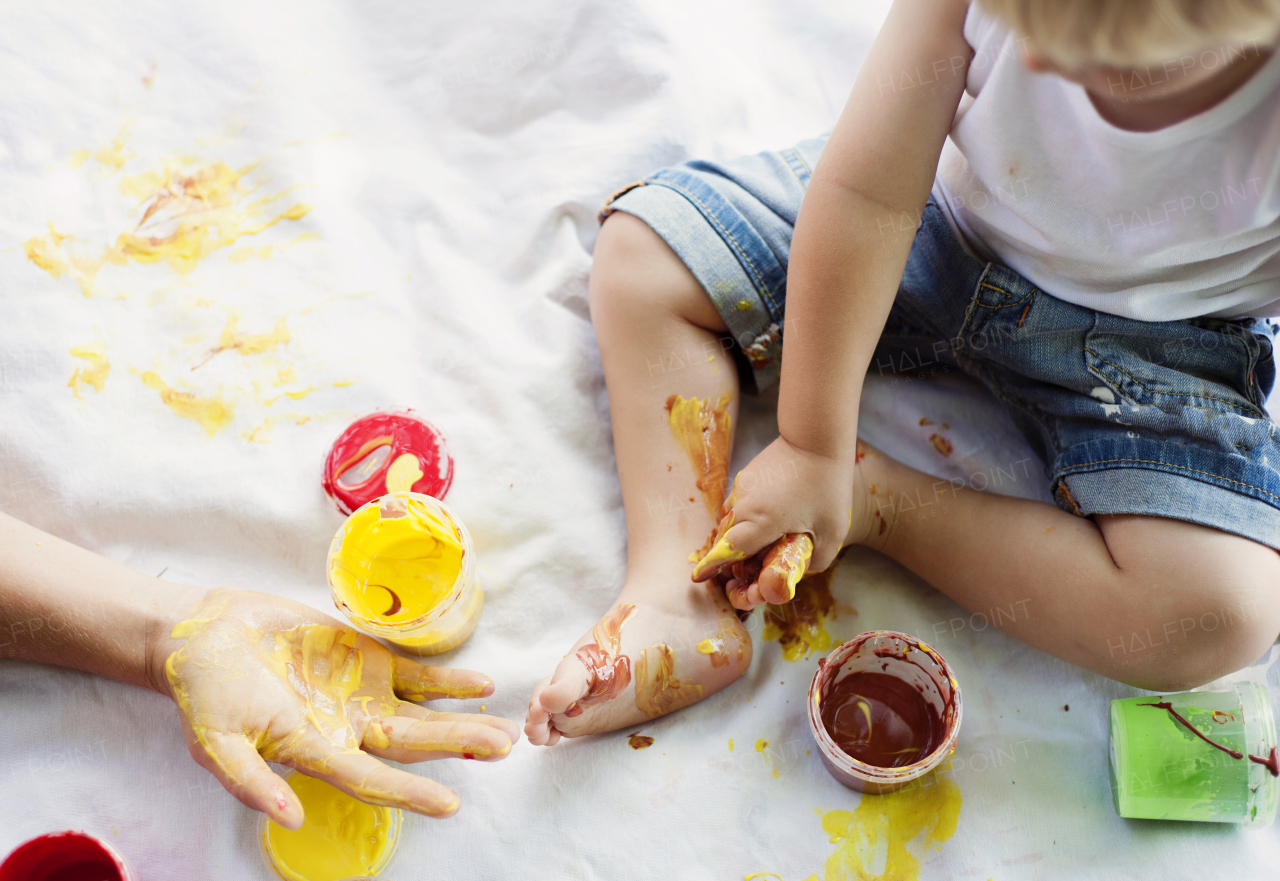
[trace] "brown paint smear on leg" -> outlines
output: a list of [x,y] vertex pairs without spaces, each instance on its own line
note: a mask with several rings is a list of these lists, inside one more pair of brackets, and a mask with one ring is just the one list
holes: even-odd
[[592,632],[596,642],[587,644],[577,650],[576,656],[589,672],[589,686],[588,693],[565,709],[565,716],[576,717],[592,705],[610,700],[617,696],[631,682],[631,669],[629,656],[620,654],[620,642],[623,625],[636,611],[636,605],[628,603],[621,605],[598,622]]
[[664,642],[645,648],[636,662],[636,707],[651,718],[667,714],[696,702],[703,697],[703,686],[677,679],[674,673],[674,653]]
[[721,395],[713,406],[711,399],[685,398],[677,394],[669,396],[665,406],[668,412],[669,425],[676,440],[686,451],[695,475],[696,484],[713,519],[720,518],[728,480],[731,429],[728,408],[732,399],[730,395]]

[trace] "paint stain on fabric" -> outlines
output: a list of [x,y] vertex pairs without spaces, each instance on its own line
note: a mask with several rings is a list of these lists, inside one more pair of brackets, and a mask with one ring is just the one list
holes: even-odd
[[73,235],[59,233],[50,222],[48,234],[29,238],[24,243],[24,250],[29,260],[57,280],[67,275],[77,283],[86,297],[92,296],[95,281],[103,266],[108,262],[123,263],[122,258],[110,249],[98,255],[88,255]]
[[78,399],[85,387],[91,387],[96,392],[102,392],[111,367],[101,343],[89,346],[72,347],[69,352],[73,357],[84,360],[86,364],[77,366],[67,384]]
[[637,708],[653,719],[682,708],[702,699],[703,689],[701,685],[679,679],[675,673],[675,657],[671,649],[664,643],[658,643],[645,649],[635,661],[636,684],[635,701]]
[[654,737],[640,735],[638,731],[629,735],[628,744],[632,749],[637,750],[645,749],[653,745],[655,741]]
[[929,439],[935,450],[945,457],[951,456],[953,452],[953,446],[948,438],[940,434],[934,433]]
[[794,661],[809,657],[812,652],[824,653],[831,648],[832,639],[826,628],[827,622],[838,617],[835,600],[831,592],[831,582],[839,560],[824,571],[808,575],[797,584],[794,598],[791,602],[781,605],[766,604],[764,608],[764,626],[762,636],[767,641],[778,641],[784,660]]
[[671,395],[666,402],[669,426],[677,442],[686,452],[695,475],[695,483],[713,520],[719,520],[728,482],[728,474],[731,432],[731,421],[728,409],[732,399],[730,395],[722,395],[713,403],[711,399],[684,398],[679,395]]
[[287,325],[287,318],[281,318],[270,332],[258,334],[251,334],[238,330],[239,317],[235,309],[228,312],[227,321],[217,344],[206,353],[203,359],[190,369],[194,370],[202,366],[214,357],[225,351],[234,351],[244,355],[253,355],[262,354],[276,346],[288,343],[291,339]]
[[191,392],[178,391],[170,386],[155,371],[148,371],[141,374],[141,378],[144,383],[160,392],[161,398],[166,406],[179,416],[198,422],[205,430],[207,438],[211,438],[230,423],[234,414],[233,404],[218,397],[201,397]]
[[299,220],[309,212],[310,207],[299,202],[276,214],[275,205],[284,193],[249,201],[247,197],[256,190],[242,181],[255,166],[249,165],[234,169],[222,162],[213,162],[192,169],[185,164],[167,165],[163,172],[150,172],[126,177],[120,184],[121,192],[138,199],[144,207],[142,217],[134,229],[117,236],[115,247],[122,256],[143,264],[164,262],[181,275],[189,275],[201,260],[216,250],[230,245],[243,236],[258,234],[284,220]]
[[[824,865],[822,881],[919,881],[922,856],[939,850],[956,832],[962,801],[959,785],[939,771],[896,791],[880,795],[863,795],[855,810],[819,810],[822,828],[836,848]],[[815,873],[809,881],[819,881]]]
[[232,250],[228,255],[228,261],[235,264],[243,263],[253,259],[266,260],[292,246],[303,242],[319,240],[319,235],[313,232],[306,232],[298,235],[286,243],[277,245],[267,245],[259,247],[250,246]]

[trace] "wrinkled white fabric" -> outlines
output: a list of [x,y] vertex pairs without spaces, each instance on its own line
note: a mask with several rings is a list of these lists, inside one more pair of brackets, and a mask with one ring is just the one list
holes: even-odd
[[[533,686],[610,604],[623,580],[625,541],[603,382],[584,297],[597,207],[609,192],[655,167],[692,156],[726,157],[792,143],[832,124],[886,4],[632,2],[306,5],[264,0],[175,5],[150,1],[106,7],[85,2],[9,8],[0,38],[0,304],[0,510],[148,573],[207,587],[234,584],[291,597],[333,613],[324,575],[325,552],[341,518],[322,493],[318,472],[328,444],[353,417],[379,406],[412,406],[446,432],[458,467],[448,502],[471,528],[490,589],[475,637],[442,661],[492,674],[500,691],[489,700],[445,703],[521,719]],[[408,816],[389,878],[733,879],[768,871],[789,880],[842,877],[816,809],[852,809],[860,800],[825,774],[801,709],[818,657],[786,663],[755,618],[756,660],[744,680],[703,703],[641,728],[656,744],[633,752],[623,732],[540,749],[521,742],[502,763],[439,762],[417,768],[459,791],[463,810],[447,822]],[[834,580],[842,614],[828,626],[837,641],[879,627],[922,635],[953,663],[965,694],[964,724],[952,776],[964,795],[957,833],[939,848],[912,842],[925,878],[1128,878],[1179,875],[1183,866],[1229,866],[1243,879],[1280,863],[1276,834],[1122,821],[1113,814],[1106,778],[1107,700],[1133,691],[1056,661],[1005,637],[884,559],[852,552]],[[187,756],[173,705],[155,694],[73,672],[0,661],[0,853],[38,833],[75,826],[107,837],[146,879],[267,879],[257,844],[257,820]],[[177,160],[242,168],[271,213],[304,202],[311,211],[213,252],[184,277],[167,264],[103,265],[87,298],[71,275],[55,278],[29,260],[22,243],[55,230],[91,254],[137,223],[141,206],[119,188],[123,176],[159,170]],[[998,483],[1003,491],[1045,498],[1037,463],[989,398],[952,376],[935,383],[872,381],[861,422],[868,439],[944,477]],[[231,405],[230,423],[213,434],[166,406],[148,371],[173,388]],[[769,442],[776,428],[770,401],[746,403],[736,467]],[[94,346],[111,364],[100,391],[71,377],[92,362],[70,350]],[[234,311],[231,343],[285,329],[289,340],[217,352]],[[944,460],[927,439],[945,421],[955,452]],[[0,640],[26,640],[34,622],[16,622]],[[94,156],[124,129],[120,152]]]

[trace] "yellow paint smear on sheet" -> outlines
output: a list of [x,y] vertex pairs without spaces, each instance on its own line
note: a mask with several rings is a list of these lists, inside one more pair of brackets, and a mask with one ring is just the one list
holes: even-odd
[[[879,795],[863,795],[856,809],[820,811],[822,828],[836,847],[824,866],[822,881],[920,881],[920,857],[931,851],[938,851],[956,832],[962,801],[959,786],[940,770],[897,791]],[[808,881],[819,881],[815,873]]]
[[65,275],[75,280],[86,297],[91,296],[97,275],[107,262],[122,263],[122,258],[110,249],[98,256],[87,256],[71,234],[59,234],[51,222],[48,234],[29,238],[23,244],[26,255],[30,261],[57,280]]
[[[119,131],[110,144],[103,146],[92,153],[94,159],[103,166],[118,171],[135,155],[127,146],[126,141],[130,127],[126,124]],[[73,159],[77,155],[73,152]]]
[[675,663],[674,652],[664,643],[659,643],[645,649],[635,661],[635,675],[636,683],[635,702],[638,709],[653,718],[678,710],[701,699],[703,695],[702,685],[677,679],[674,669]]
[[215,162],[190,170],[181,165],[167,165],[164,171],[128,176],[120,183],[121,191],[140,200],[145,206],[141,220],[132,232],[121,233],[116,240],[116,250],[125,257],[144,264],[163,261],[180,274],[188,275],[204,257],[244,236],[257,234],[284,220],[298,220],[309,212],[309,206],[298,203],[273,216],[270,209],[282,194],[248,202],[244,199],[253,190],[241,181],[255,166],[249,165],[234,169],[222,162]]
[[284,244],[237,248],[228,254],[228,261],[237,264],[246,262],[252,259],[260,259],[265,260],[293,245],[308,241],[319,240],[319,234],[312,232],[306,232],[298,235]]
[[67,384],[79,398],[85,386],[93,388],[95,392],[101,392],[109,374],[111,366],[100,343],[89,346],[72,347],[69,353],[74,357],[87,361],[86,365],[77,366]]
[[200,397],[190,392],[178,391],[166,383],[159,375],[152,371],[146,371],[140,377],[146,385],[159,391],[163,402],[177,415],[200,423],[209,439],[230,423],[234,415],[233,404],[218,397]]
[[728,483],[728,473],[731,438],[731,422],[728,408],[732,400],[731,395],[721,395],[714,404],[711,399],[685,398],[679,395],[671,395],[666,402],[669,426],[677,442],[686,452],[695,475],[695,482],[713,519],[719,521]]
[[837,563],[833,563],[827,570],[806,576],[796,585],[794,599],[783,605],[766,604],[763,611],[764,626],[762,636],[767,641],[778,640],[784,660],[795,661],[809,657],[812,652],[824,653],[831,648],[832,640],[825,623],[837,616],[836,605],[830,587]]

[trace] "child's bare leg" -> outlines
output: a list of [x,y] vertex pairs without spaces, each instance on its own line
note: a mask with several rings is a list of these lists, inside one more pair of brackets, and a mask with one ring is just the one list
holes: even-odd
[[851,531],[848,541],[880,549],[971,611],[987,613],[992,623],[1038,649],[1106,676],[1152,690],[1179,690],[1199,685],[1246,666],[1264,654],[1280,632],[1280,554],[1264,545],[1215,529],[1161,517],[1110,515],[1085,520],[1048,504],[954,487],[867,449],[860,465],[867,517]]
[[[696,279],[657,234],[636,217],[617,212],[604,224],[596,248],[590,287],[591,308],[609,394],[613,432],[628,534],[628,569],[622,593],[607,614],[571,648],[553,674],[534,689],[525,728],[533,744],[552,744],[562,735],[575,736],[635,725],[714,693],[738,678],[751,660],[751,641],[717,585],[692,583],[689,555],[703,545],[712,529],[724,490],[723,477],[703,478],[699,488],[689,452],[676,441],[667,402],[675,395],[706,402],[705,414],[719,407],[727,418],[726,428],[736,423],[738,383],[735,366],[718,341],[726,326]],[[719,434],[727,466],[729,431]]]

